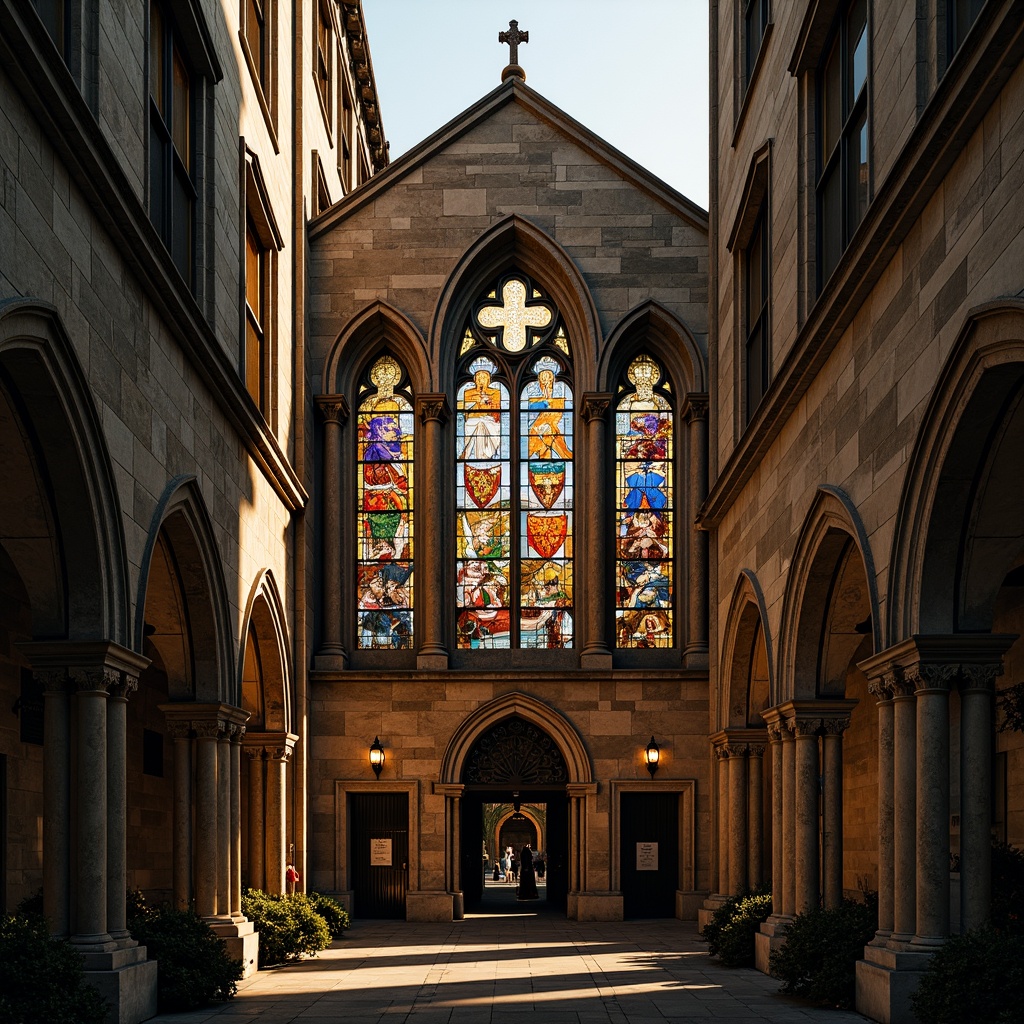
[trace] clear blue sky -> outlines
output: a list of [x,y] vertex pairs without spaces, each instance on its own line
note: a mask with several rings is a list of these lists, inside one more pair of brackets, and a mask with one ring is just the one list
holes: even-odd
[[384,126],[394,160],[497,86],[510,49],[496,40],[513,17],[531,38],[519,49],[519,63],[527,70],[527,84],[705,209],[708,202],[708,5],[706,0],[362,0]]

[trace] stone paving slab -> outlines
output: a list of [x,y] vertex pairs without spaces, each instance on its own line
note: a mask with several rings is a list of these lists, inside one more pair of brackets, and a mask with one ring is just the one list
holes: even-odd
[[324,1024],[333,1020],[347,1024],[716,1024],[851,1024],[867,1020],[857,1013],[818,1009],[777,994],[778,982],[752,970],[728,970],[709,957],[693,923],[670,920],[581,924],[544,912],[526,915],[470,915],[462,922],[429,924],[388,921],[356,921],[345,937],[320,955],[289,966],[262,971],[239,985],[238,995],[228,1003],[194,1013],[157,1016],[160,1024]]

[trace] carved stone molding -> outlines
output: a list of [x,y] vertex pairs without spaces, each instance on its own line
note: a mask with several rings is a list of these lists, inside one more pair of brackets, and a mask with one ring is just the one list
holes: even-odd
[[315,403],[325,423],[335,423],[342,427],[347,421],[350,409],[344,395],[328,395],[315,395]]
[[776,721],[768,724],[767,729],[769,740],[772,744],[781,743],[783,727],[782,722]]
[[450,419],[450,409],[446,394],[440,393],[438,394],[423,394],[417,397],[416,403],[417,413],[421,423],[435,422],[443,426]]
[[685,417],[688,422],[706,420],[708,414],[709,402],[709,396],[705,393],[689,393],[686,398],[686,402]]
[[68,669],[68,677],[72,690],[79,692],[102,692],[109,693],[111,689],[120,683],[121,673],[117,669],[102,665],[84,667],[76,667]]
[[208,738],[218,740],[222,730],[222,724],[219,720],[213,719],[192,720],[192,728],[197,738],[204,739]]
[[942,663],[944,664],[922,663],[909,670],[906,676],[914,681],[917,692],[936,690],[950,690],[959,673],[961,667],[957,664]]
[[609,394],[588,392],[583,394],[582,403],[582,416],[586,423],[596,420],[605,421],[613,397]]
[[166,724],[166,729],[169,736],[173,739],[189,739],[192,734],[191,722],[180,720],[168,720]]
[[813,736],[817,734],[822,727],[822,719],[817,717],[807,718],[797,718],[795,717],[788,720],[788,725],[795,736]]
[[850,717],[844,718],[826,718],[822,720],[822,729],[825,734],[832,735],[841,735],[850,725]]
[[265,753],[263,746],[253,746],[248,744],[244,744],[243,749],[247,757],[253,762],[262,761]]
[[960,692],[976,690],[994,692],[996,678],[1003,674],[1003,667],[1001,662],[997,663],[991,663],[965,664],[961,666]]
[[763,757],[767,746],[763,744],[750,744],[747,749],[749,756],[752,758],[759,758]]
[[533,723],[517,716],[500,722],[477,740],[466,759],[462,781],[467,784],[487,784],[513,788],[521,786],[559,784],[568,783],[569,775],[565,760],[554,741]]

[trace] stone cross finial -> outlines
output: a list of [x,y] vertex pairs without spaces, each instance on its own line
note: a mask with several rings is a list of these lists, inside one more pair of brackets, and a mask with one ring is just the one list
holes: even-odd
[[518,45],[521,43],[528,43],[529,39],[529,35],[528,31],[519,32],[517,20],[510,20],[509,25],[509,31],[500,31],[498,37],[499,43],[505,43],[509,45],[510,49],[510,65],[518,65]]

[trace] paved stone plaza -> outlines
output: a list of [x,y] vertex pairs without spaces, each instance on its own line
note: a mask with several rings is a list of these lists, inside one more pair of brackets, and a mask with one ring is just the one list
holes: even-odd
[[234,1024],[343,1021],[347,1024],[398,1024],[407,1020],[416,1024],[518,1024],[637,1024],[707,1022],[721,1019],[736,1024],[818,1022],[833,1024],[864,1021],[859,1014],[817,1009],[777,994],[777,982],[751,969],[727,970],[710,959],[693,923],[673,920],[585,923],[569,921],[554,913],[526,913],[515,915],[471,915],[464,922],[415,924],[399,921],[356,921],[345,938],[317,957],[289,967],[263,971],[243,983],[234,1001],[198,1013],[160,1016],[157,1021],[194,1024],[210,1021]]

